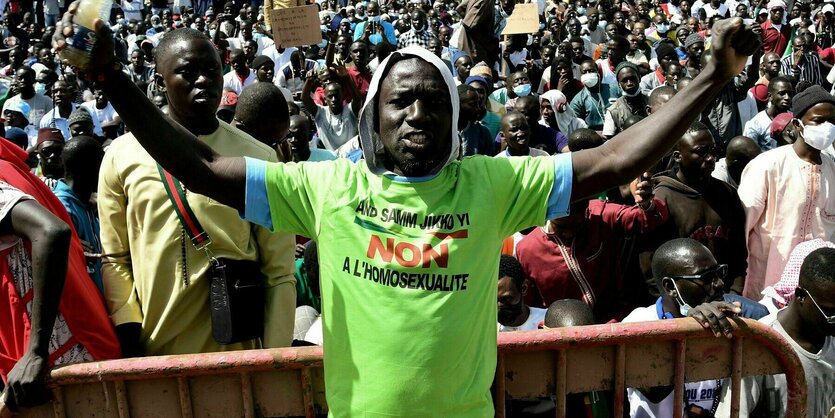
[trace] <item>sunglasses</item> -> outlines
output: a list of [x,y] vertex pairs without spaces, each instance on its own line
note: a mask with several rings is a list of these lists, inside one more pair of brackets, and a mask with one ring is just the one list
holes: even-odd
[[809,291],[803,288],[799,287],[797,288],[801,290],[802,290],[806,293],[823,316],[827,324],[834,325],[835,323],[835,315],[827,315],[823,310],[817,303],[814,298]]
[[716,285],[719,281],[724,279],[728,272],[728,264],[720,264],[714,268],[697,275],[672,276],[670,278],[674,280],[683,279],[693,282],[698,285],[703,285],[709,284],[712,286]]

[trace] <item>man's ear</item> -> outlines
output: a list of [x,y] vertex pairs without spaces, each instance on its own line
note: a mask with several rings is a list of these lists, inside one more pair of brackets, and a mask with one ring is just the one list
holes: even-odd
[[523,297],[526,296],[527,293],[529,288],[527,279],[525,280],[524,280],[521,288],[521,292],[520,292]]
[[661,280],[661,287],[665,292],[671,296],[676,297],[678,292],[677,291],[672,278],[668,277],[662,277]]
[[166,89],[165,85],[164,78],[158,71],[154,75],[154,80],[157,87],[158,92],[165,94],[166,93]]
[[675,162],[679,162],[681,158],[680,155],[680,151],[673,151],[672,154],[672,158]]

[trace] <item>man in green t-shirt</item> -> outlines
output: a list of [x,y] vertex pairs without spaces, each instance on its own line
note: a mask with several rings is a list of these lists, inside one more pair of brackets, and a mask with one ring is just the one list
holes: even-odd
[[[272,228],[311,237],[319,243],[326,393],[332,416],[463,416],[482,417],[494,414],[490,390],[496,363],[497,274],[502,240],[517,231],[566,214],[571,202],[633,179],[661,158],[717,93],[744,65],[749,53],[759,46],[759,37],[743,29],[740,18],[718,22],[712,30],[715,61],[683,91],[650,118],[598,148],[552,157],[493,158],[478,156],[460,159],[460,143],[457,136],[458,96],[452,75],[441,60],[421,47],[400,49],[381,62],[373,77],[359,121],[359,136],[365,159],[356,165],[344,159],[313,164],[274,164],[250,159],[222,157],[181,127],[168,121],[119,69],[105,24],[101,27],[90,70],[99,80],[125,123],[153,157],[191,190],[238,209],[248,220]],[[182,72],[182,82],[199,84],[201,68]],[[61,34],[71,33],[72,13],[67,13],[56,47],[65,47]]]

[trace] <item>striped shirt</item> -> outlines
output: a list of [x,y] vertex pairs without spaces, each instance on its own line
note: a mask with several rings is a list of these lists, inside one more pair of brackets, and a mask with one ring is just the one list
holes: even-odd
[[820,59],[817,55],[810,53],[806,53],[804,56],[803,62],[800,63],[797,68],[793,68],[793,55],[788,55],[781,60],[782,67],[781,72],[782,74],[795,77],[799,81],[809,81],[810,83],[820,85],[822,81],[820,69]]

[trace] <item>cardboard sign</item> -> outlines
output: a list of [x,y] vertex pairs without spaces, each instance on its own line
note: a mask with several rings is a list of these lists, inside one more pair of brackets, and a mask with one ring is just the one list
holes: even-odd
[[305,46],[319,43],[322,39],[317,5],[307,5],[309,6],[294,7],[279,9],[273,9],[270,14],[271,26],[275,43],[285,48]]
[[540,23],[539,18],[538,7],[536,3],[515,4],[513,12],[506,20],[506,25],[501,35],[526,34],[538,32]]

